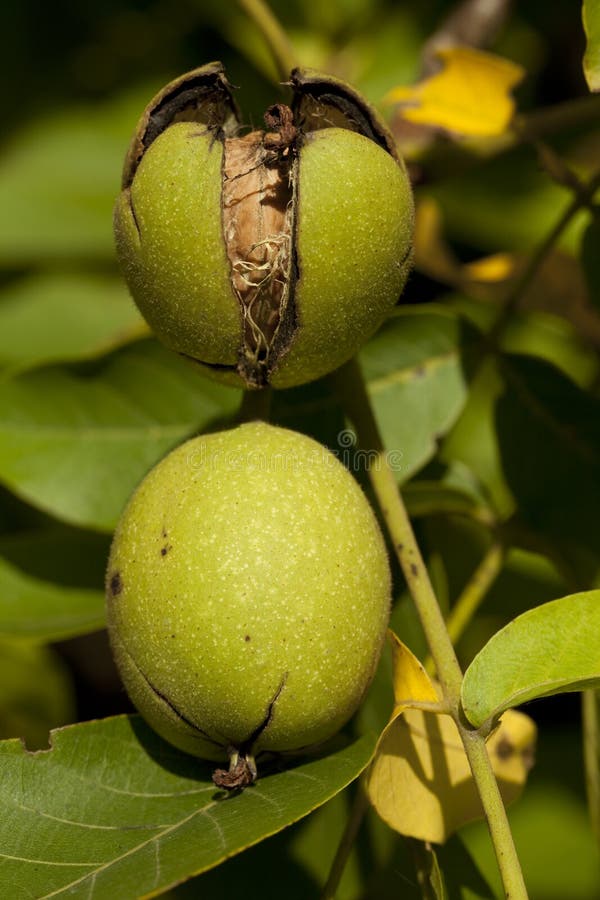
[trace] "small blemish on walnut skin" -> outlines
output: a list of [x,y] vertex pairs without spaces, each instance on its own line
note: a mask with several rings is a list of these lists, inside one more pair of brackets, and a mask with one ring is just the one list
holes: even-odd
[[415,578],[419,575],[419,571],[418,567],[415,563],[411,563],[411,573],[412,573]]
[[162,557],[165,557],[172,548],[172,545],[168,544],[162,547],[160,552]]
[[249,634],[246,634],[244,640],[246,641],[244,642],[248,642],[252,639],[251,638]]
[[123,589],[123,585],[121,577],[119,572],[115,572],[111,577],[109,584],[110,591],[112,596],[115,597],[119,595]]

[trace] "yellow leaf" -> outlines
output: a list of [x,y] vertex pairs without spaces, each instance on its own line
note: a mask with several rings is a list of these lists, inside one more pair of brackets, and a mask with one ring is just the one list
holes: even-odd
[[514,62],[482,51],[467,47],[456,47],[439,50],[437,55],[444,65],[440,71],[413,86],[395,88],[387,95],[386,100],[403,105],[402,116],[409,121],[441,128],[465,136],[485,137],[498,135],[506,130],[514,113],[514,102],[509,92],[524,78],[525,70]]
[[392,645],[393,685],[393,690],[395,707],[391,718],[391,722],[406,708],[418,703],[438,703],[438,692],[420,662],[408,648],[399,639],[392,630],[388,630],[388,636]]
[[[382,819],[391,827],[402,834],[428,841],[441,843],[466,822],[481,817],[483,812],[457,728],[449,716],[410,707],[438,701],[438,693],[423,668],[410,651],[393,634],[394,684],[395,708],[390,722],[382,734],[367,777],[367,790],[370,801]],[[522,713],[508,710],[486,744],[505,803],[511,802],[519,796],[531,766],[536,733],[534,723]]]
[[507,253],[498,253],[493,255],[475,260],[463,266],[462,269],[464,276],[469,281],[492,283],[505,281],[515,274],[516,262],[514,255]]

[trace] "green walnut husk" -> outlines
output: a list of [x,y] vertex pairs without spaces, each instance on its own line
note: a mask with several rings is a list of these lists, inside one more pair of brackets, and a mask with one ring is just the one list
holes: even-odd
[[229,787],[240,787],[255,776],[254,757],[262,752],[283,753],[308,751],[334,735],[356,710],[374,673],[382,647],[390,606],[390,574],[385,546],[373,512],[355,479],[329,451],[308,437],[262,422],[192,439],[171,453],[152,470],[131,498],[115,534],[107,572],[108,627],[114,653],[125,687],[137,708],[158,733],[180,749],[212,761],[233,760]]
[[248,388],[265,386],[288,387],[318,378],[346,362],[377,329],[399,299],[410,268],[414,215],[410,184],[392,138],[382,121],[357,92],[335,79],[297,68],[291,73],[292,104],[272,106],[265,115],[267,130],[241,135],[237,108],[221,64],[211,63],[172,82],[152,101],[141,119],[125,163],[122,190],[114,212],[118,256],[133,297],[157,336],[169,347],[197,362],[207,373],[227,383]]

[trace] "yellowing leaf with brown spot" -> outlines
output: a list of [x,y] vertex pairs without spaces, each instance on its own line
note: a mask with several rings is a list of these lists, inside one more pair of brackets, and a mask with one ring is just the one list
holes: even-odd
[[[483,812],[457,728],[450,716],[410,707],[437,702],[439,695],[417,658],[392,634],[395,708],[390,722],[382,734],[367,779],[367,792],[372,804],[382,819],[395,830],[405,835],[440,844],[466,822],[482,817]],[[519,797],[532,762],[536,731],[534,723],[524,714],[508,710],[486,744],[505,804]]]
[[412,86],[394,88],[386,97],[389,102],[401,104],[401,116],[412,122],[438,127],[463,136],[484,137],[497,136],[506,130],[514,114],[515,104],[510,92],[524,77],[525,71],[521,66],[507,59],[468,47],[455,47],[440,50],[437,54],[442,63],[442,69],[430,77]]

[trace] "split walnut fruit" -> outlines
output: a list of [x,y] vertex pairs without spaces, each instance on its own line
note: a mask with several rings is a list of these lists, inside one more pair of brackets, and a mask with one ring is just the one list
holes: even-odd
[[271,106],[264,117],[268,130],[241,135],[237,109],[221,64],[214,63],[191,72],[166,86],[145,110],[130,148],[115,213],[115,233],[121,266],[136,303],[158,337],[172,349],[201,364],[207,373],[232,385],[247,387],[288,387],[316,379],[347,361],[380,325],[400,297],[410,267],[413,225],[413,202],[408,178],[386,126],[358,93],[340,81],[298,69],[291,72],[292,104]]
[[301,434],[263,423],[250,423],[228,431],[197,437],[174,450],[149,473],[129,502],[116,531],[107,572],[108,623],[112,646],[126,689],[140,712],[162,737],[186,752],[214,761],[230,760],[230,771],[217,770],[215,781],[223,787],[239,787],[254,780],[256,753],[307,751],[334,735],[356,710],[374,673],[381,651],[389,613],[390,575],[385,546],[373,512],[356,481],[326,448]]

